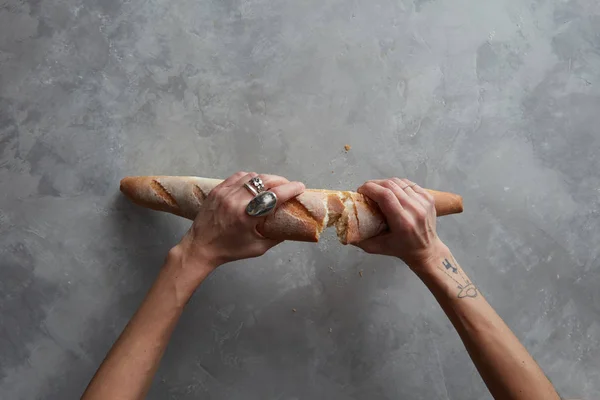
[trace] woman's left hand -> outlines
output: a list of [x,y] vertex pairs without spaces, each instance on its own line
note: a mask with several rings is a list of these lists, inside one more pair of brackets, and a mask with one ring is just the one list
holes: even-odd
[[225,180],[211,191],[205,201],[192,226],[182,240],[179,246],[182,250],[182,261],[188,266],[192,268],[197,265],[211,270],[225,263],[236,260],[260,256],[282,241],[268,239],[259,234],[256,227],[266,217],[250,217],[245,210],[253,196],[243,184],[258,176],[263,182],[266,189],[276,194],[277,198],[277,206],[302,193],[305,188],[301,182],[290,182],[286,178],[274,175],[241,172],[237,172]]

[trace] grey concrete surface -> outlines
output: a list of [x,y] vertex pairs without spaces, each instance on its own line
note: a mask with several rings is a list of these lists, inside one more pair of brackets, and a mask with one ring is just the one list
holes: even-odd
[[[548,1],[540,0],[330,0],[288,1],[266,0],[0,0],[0,399],[77,399],[149,287],[168,250],[188,227],[188,221],[134,207],[118,194],[119,178],[136,174],[183,174],[223,177],[239,169],[276,173],[305,182],[309,187],[355,188],[366,179],[396,175],[409,177],[427,187],[458,192],[465,196],[465,214],[439,219],[439,231],[460,262],[566,398],[597,399],[600,395],[600,199],[600,4],[593,0]],[[452,327],[420,281],[401,263],[338,245],[330,233],[321,244],[285,243],[263,258],[222,266],[196,293],[179,324],[149,394],[149,399],[485,399],[490,397]]]

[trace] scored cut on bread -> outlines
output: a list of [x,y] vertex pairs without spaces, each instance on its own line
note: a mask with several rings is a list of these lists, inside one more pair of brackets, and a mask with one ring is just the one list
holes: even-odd
[[[370,199],[356,192],[315,189],[306,189],[302,194],[280,205],[273,213],[262,219],[257,228],[258,232],[270,239],[317,242],[322,231],[327,227],[335,226],[338,238],[342,244],[357,243],[380,233],[387,229],[385,219],[376,204]],[[135,176],[123,178],[120,184],[121,191],[136,204],[155,210],[167,212],[192,220],[197,215],[210,191],[223,180],[189,176]],[[462,196],[456,194],[425,189],[434,196],[437,216],[463,212]]]

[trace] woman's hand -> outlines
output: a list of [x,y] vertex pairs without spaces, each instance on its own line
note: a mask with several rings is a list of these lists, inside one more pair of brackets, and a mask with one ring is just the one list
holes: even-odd
[[305,188],[301,182],[290,182],[285,178],[279,176],[253,173],[238,172],[225,180],[211,191],[205,201],[192,226],[180,243],[182,262],[188,266],[199,264],[212,270],[222,264],[236,260],[260,256],[281,241],[264,238],[257,230],[257,226],[264,218],[247,216],[245,209],[253,196],[243,185],[256,175],[261,178],[266,189],[276,194],[278,206],[303,192]]
[[356,244],[368,253],[388,255],[399,257],[413,269],[417,269],[445,248],[445,246],[438,237],[436,231],[436,210],[433,196],[416,184],[406,179],[393,178],[381,180],[372,180],[367,182],[359,188],[358,192],[370,198],[376,202],[387,220],[389,231]]

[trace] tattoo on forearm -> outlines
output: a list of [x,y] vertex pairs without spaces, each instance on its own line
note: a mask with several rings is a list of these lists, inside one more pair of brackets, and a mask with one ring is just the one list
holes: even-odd
[[[477,297],[478,293],[478,289],[476,287],[463,273],[447,259],[443,259],[442,266],[437,267],[456,283],[459,290],[457,297],[462,298],[468,297],[473,298]],[[452,275],[448,272],[448,271],[452,271]]]
[[452,272],[456,274],[457,272],[457,268],[452,265],[448,260],[449,259],[444,259],[444,260],[442,263],[442,264],[446,269],[447,270],[452,270]]
[[458,287],[460,291],[459,292],[457,296],[459,298],[469,297],[473,298],[477,297],[478,293],[478,291],[474,284],[470,282],[465,286],[461,288],[460,284]]

